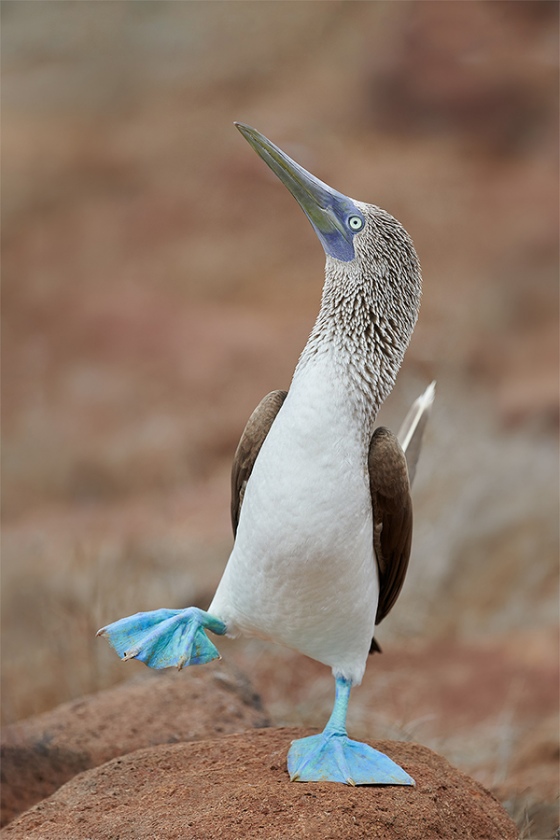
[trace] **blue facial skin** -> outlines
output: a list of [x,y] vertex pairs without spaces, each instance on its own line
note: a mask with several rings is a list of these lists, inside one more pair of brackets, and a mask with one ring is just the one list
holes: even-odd
[[[323,190],[322,210],[328,209],[329,222],[334,217],[340,225],[324,225],[324,231],[310,216],[302,204],[302,208],[310,220],[317,235],[322,244],[326,254],[344,262],[349,262],[355,258],[353,237],[362,230],[365,225],[365,219],[362,213],[349,198],[333,190],[329,190],[329,194]],[[350,223],[356,225],[355,229],[350,228]],[[358,219],[361,224],[358,228]]]
[[255,129],[240,123],[235,123],[240,132],[296,199],[310,221],[327,255],[345,262],[355,259],[354,236],[362,230],[365,225],[365,218],[351,199],[333,189],[305,170]]

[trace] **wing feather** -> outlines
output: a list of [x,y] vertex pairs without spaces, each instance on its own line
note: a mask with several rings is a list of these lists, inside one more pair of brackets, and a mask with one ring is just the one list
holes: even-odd
[[[423,436],[435,394],[435,382],[432,382],[420,397],[416,399],[402,424],[397,437],[383,427],[376,429],[372,438],[369,454],[369,477],[372,502],[374,534],[374,550],[378,567],[380,592],[375,624],[379,624],[391,610],[399,595],[405,579],[411,551],[413,517],[410,490],[416,472]],[[369,652],[380,651],[379,646],[374,638]]]
[[412,538],[412,504],[406,457],[395,435],[383,427],[378,427],[373,435],[369,453],[369,478],[372,501],[374,534],[374,548],[378,565],[380,591],[376,619],[376,624],[380,623],[390,611],[398,597],[402,588],[409,562]]
[[251,415],[244,429],[233,460],[231,479],[231,516],[234,535],[236,534],[242,504],[246,486],[252,472],[254,464],[266,437],[287,395],[287,391],[277,390],[270,393],[263,398]]

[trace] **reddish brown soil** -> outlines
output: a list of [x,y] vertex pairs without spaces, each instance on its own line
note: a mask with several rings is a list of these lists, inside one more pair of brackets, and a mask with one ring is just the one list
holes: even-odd
[[85,840],[94,836],[98,840],[174,840],[223,840],[232,838],[258,838],[262,840],[285,840],[291,838],[397,840],[517,840],[517,830],[501,806],[484,788],[450,766],[445,760],[420,745],[382,741],[372,744],[402,764],[414,776],[417,787],[347,787],[342,785],[289,783],[284,760],[291,740],[311,733],[294,729],[268,729],[242,735],[227,736],[218,740],[143,749],[81,774],[53,795],[2,830],[2,837],[24,840]]
[[102,764],[112,758],[152,745],[205,739],[267,725],[268,721],[258,698],[246,680],[233,668],[222,663],[180,674],[175,671],[154,675],[148,672],[137,680],[63,705],[52,711],[2,729],[2,824],[51,794],[67,781],[82,771]]

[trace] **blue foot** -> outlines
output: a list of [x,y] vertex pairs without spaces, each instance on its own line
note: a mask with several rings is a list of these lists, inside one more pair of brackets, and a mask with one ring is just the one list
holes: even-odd
[[100,629],[96,635],[106,636],[110,644],[124,661],[135,658],[156,669],[160,669],[174,666],[180,669],[186,665],[206,663],[221,657],[218,651],[205,634],[204,628],[218,635],[226,634],[226,626],[222,621],[195,607],[180,610],[162,609],[137,614],[121,619]]
[[288,770],[291,781],[326,781],[343,783],[351,785],[415,785],[414,780],[398,765],[385,755],[366,744],[349,739],[345,727],[348,703],[352,685],[351,681],[343,677],[336,677],[336,696],[332,714],[323,733],[293,741],[288,754]]
[[318,735],[307,737],[293,742],[288,754],[288,770],[291,781],[326,781],[357,785],[373,784],[380,785],[415,785],[414,780],[398,765],[385,755],[366,744],[351,740],[344,734],[330,733],[326,731]]

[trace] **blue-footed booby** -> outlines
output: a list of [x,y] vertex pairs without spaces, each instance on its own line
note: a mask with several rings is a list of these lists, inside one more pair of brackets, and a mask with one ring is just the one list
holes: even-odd
[[350,740],[345,729],[350,689],[362,681],[369,653],[379,649],[374,637],[375,626],[391,611],[403,584],[411,550],[412,514],[410,487],[434,390],[433,383],[411,408],[398,438],[384,427],[374,428],[379,408],[391,391],[417,319],[421,290],[421,272],[413,243],[401,224],[384,210],[346,197],[311,175],[255,129],[237,122],[238,130],[295,197],[309,219],[326,253],[325,279],[319,315],[298,362],[288,391],[274,391],[264,398],[249,419],[236,452],[232,472],[232,521],[236,541],[209,609],[160,609],[120,619],[100,630],[124,661],[135,657],[155,669],[208,662],[220,656],[205,632],[235,637],[244,634],[278,642],[331,667],[337,685],[333,713],[321,734],[294,741],[287,756],[291,780],[340,782],[350,784],[415,784],[411,777],[391,759],[366,744]]

